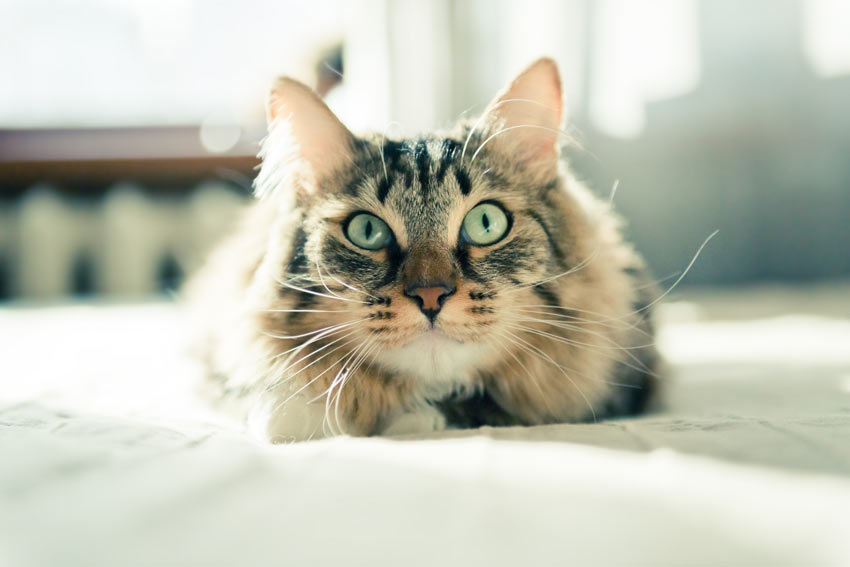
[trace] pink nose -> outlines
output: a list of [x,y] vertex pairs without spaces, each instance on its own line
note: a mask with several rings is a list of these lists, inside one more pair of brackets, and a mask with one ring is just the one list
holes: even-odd
[[440,299],[446,294],[446,290],[442,287],[428,287],[424,288],[417,288],[413,293],[422,300],[422,309],[440,310],[441,306],[441,302]]
[[432,284],[419,287],[411,287],[405,290],[405,295],[417,302],[421,311],[433,321],[436,317],[447,298],[456,292],[455,288],[445,284]]

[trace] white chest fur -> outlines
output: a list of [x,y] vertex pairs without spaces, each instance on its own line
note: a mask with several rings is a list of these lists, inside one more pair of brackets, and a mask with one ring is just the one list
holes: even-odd
[[461,343],[445,336],[438,332],[429,332],[403,347],[382,352],[376,357],[388,369],[398,372],[400,376],[415,380],[420,384],[424,396],[430,399],[439,399],[453,392],[471,387],[476,370],[486,365],[487,360],[493,356],[492,348],[486,345],[471,343]]

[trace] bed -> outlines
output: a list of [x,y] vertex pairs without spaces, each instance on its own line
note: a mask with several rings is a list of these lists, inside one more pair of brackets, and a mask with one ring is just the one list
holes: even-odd
[[265,445],[207,407],[194,391],[201,371],[184,347],[187,330],[179,304],[157,299],[141,302],[78,302],[49,305],[10,304],[0,309],[0,566],[199,565],[719,565],[850,565],[850,283],[801,288],[763,287],[725,291],[687,290],[665,306],[659,343],[672,367],[665,407],[644,417],[587,424],[449,431],[418,437],[340,438],[285,445]]

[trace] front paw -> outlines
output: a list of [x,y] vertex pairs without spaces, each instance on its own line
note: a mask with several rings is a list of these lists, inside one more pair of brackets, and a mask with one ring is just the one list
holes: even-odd
[[415,411],[398,414],[389,419],[386,425],[381,432],[381,435],[389,436],[421,434],[442,430],[446,428],[446,420],[442,413],[430,406],[426,406]]

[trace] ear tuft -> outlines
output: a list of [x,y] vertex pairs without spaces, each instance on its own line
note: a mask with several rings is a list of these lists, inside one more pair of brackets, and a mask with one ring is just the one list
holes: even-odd
[[[263,146],[263,169],[276,169],[286,166],[299,167],[305,191],[318,190],[323,182],[333,173],[351,162],[354,137],[313,90],[298,81],[288,77],[281,77],[275,81],[268,97],[266,107],[269,135]],[[268,193],[275,188],[263,188],[262,193]],[[284,160],[288,163],[266,163]]]
[[484,117],[487,124],[488,136],[494,136],[489,143],[516,159],[524,162],[528,165],[541,166],[548,164],[556,168],[558,153],[558,139],[561,126],[563,104],[561,83],[557,65],[551,58],[544,57],[531,64],[500,92],[487,108]]

